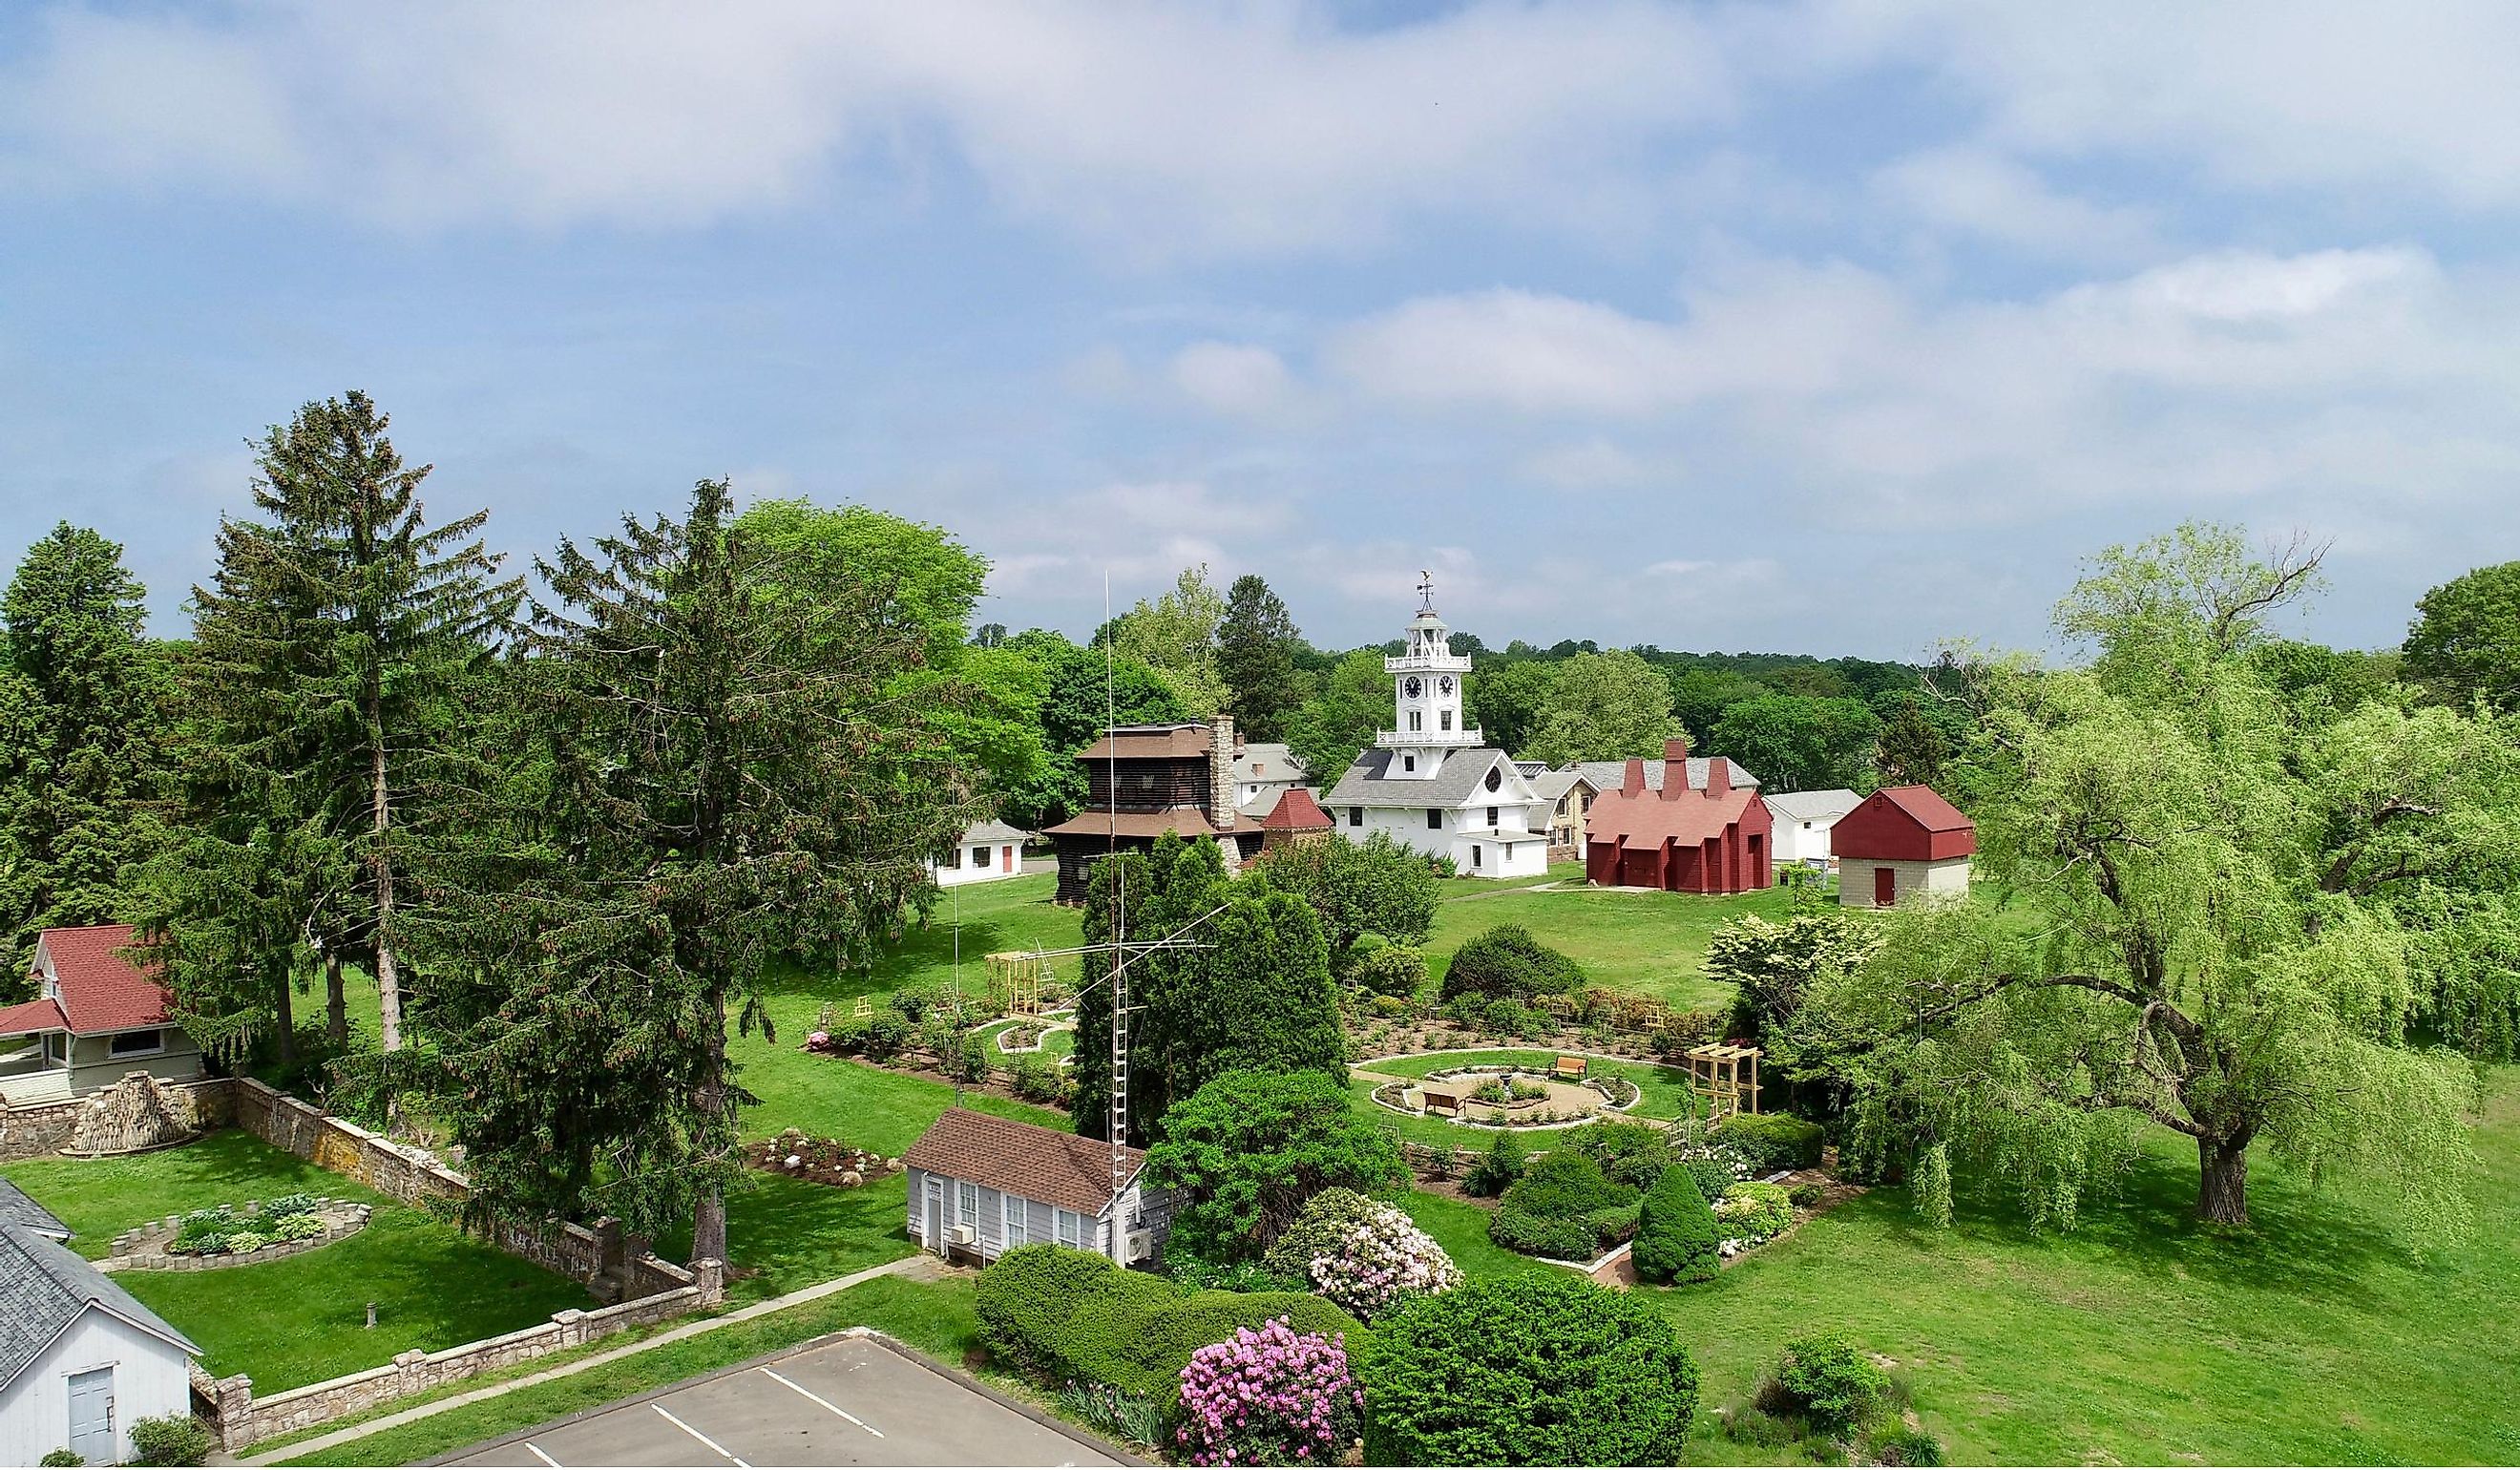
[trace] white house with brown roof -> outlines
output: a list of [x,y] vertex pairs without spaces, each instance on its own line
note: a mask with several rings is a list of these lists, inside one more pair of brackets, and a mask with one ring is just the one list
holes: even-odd
[[111,1086],[130,1071],[145,1071],[163,1081],[189,1081],[204,1074],[202,1050],[172,1018],[173,998],[154,970],[146,971],[125,954],[136,941],[132,926],[119,924],[47,929],[38,937],[30,976],[39,992],[36,1000],[0,1009],[0,1101],[16,1107],[81,1096]]
[[1156,1258],[1176,1205],[1173,1193],[1145,1187],[1143,1150],[1122,1149],[1123,1187],[1114,1195],[1112,1150],[1107,1143],[958,1106],[948,1109],[903,1156],[908,1188],[907,1225],[910,1235],[930,1253],[986,1264],[1018,1244],[1055,1243],[1096,1252],[1126,1266]]

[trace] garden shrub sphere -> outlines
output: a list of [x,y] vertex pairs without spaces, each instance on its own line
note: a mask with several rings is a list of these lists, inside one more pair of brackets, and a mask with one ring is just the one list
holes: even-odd
[[1805,1335],[1786,1342],[1778,1369],[1777,1384],[1815,1428],[1833,1435],[1845,1435],[1860,1427],[1887,1399],[1892,1385],[1887,1373],[1841,1332],[1828,1331]]
[[1492,928],[1468,940],[1456,952],[1447,968],[1439,994],[1446,1002],[1469,994],[1523,1002],[1540,995],[1564,993],[1579,989],[1587,982],[1583,971],[1570,958],[1541,943],[1522,925],[1508,923]]
[[1756,1173],[1765,1174],[1782,1170],[1818,1169],[1822,1159],[1823,1132],[1820,1125],[1784,1114],[1735,1114],[1726,1119],[1714,1136],[1743,1153]]
[[1666,1465],[1679,1462],[1697,1402],[1697,1368],[1673,1327],[1642,1294],[1618,1292],[1554,1271],[1486,1278],[1412,1304],[1392,1316],[1358,1356],[1358,1375],[1367,1396],[1366,1462],[1382,1465]]
[[1196,1350],[1180,1372],[1180,1422],[1175,1444],[1193,1466],[1337,1464],[1357,1436],[1363,1403],[1341,1335],[1297,1332],[1286,1318],[1275,1318],[1256,1328],[1238,1328],[1230,1339]]
[[1531,1162],[1520,1178],[1502,1194],[1501,1207],[1545,1218],[1564,1219],[1579,1218],[1597,1210],[1633,1203],[1640,1196],[1633,1187],[1612,1181],[1590,1156],[1572,1149],[1558,1148]]
[[199,1466],[204,1464],[215,1447],[209,1428],[189,1414],[138,1418],[131,1423],[129,1433],[134,1452],[132,1464],[147,1466]]

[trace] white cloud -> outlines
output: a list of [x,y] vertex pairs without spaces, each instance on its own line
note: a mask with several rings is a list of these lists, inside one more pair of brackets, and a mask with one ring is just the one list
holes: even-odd
[[1676,479],[1682,467],[1668,460],[1647,460],[1603,438],[1597,437],[1558,445],[1525,456],[1518,468],[1523,476],[1561,490],[1575,491],[1632,486],[1659,479]]
[[1008,205],[1141,255],[1350,247],[1415,211],[1475,205],[1534,218],[1636,188],[1625,174],[1639,146],[1725,115],[1732,102],[1717,42],[1694,15],[1642,3],[1475,6],[1402,25],[1344,31],[1307,5],[1093,5],[1081,0],[931,0],[916,5],[838,6],[784,0],[694,8],[659,0],[333,6],[303,0],[243,10],[217,28],[180,14],[57,10],[0,88],[0,135],[15,143],[7,173],[63,187],[234,187],[386,222],[679,225],[777,207],[832,185],[851,163],[897,159],[915,176],[921,151],[944,143]]
[[1282,499],[1249,499],[1227,495],[1198,480],[1111,481],[1074,492],[998,505],[968,523],[971,541],[993,563],[988,592],[997,597],[1034,595],[1077,604],[1098,600],[1107,572],[1115,603],[1123,608],[1167,587],[1181,568],[1204,563],[1221,584],[1245,564],[1245,547],[1285,530],[1291,513]]
[[1205,340],[1177,351],[1170,364],[1170,378],[1178,390],[1203,407],[1228,416],[1258,417],[1269,415],[1287,407],[1290,383],[1285,366],[1276,353],[1260,346]]
[[1870,180],[1874,193],[1937,231],[1962,233],[2062,258],[2113,260],[2139,257],[2154,248],[2157,226],[2149,209],[2106,207],[2056,191],[2028,166],[1980,147],[1935,148],[1908,156],[1876,171]]

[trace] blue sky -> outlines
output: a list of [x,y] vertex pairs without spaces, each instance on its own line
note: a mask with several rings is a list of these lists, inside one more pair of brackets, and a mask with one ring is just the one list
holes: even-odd
[[177,632],[220,512],[247,505],[248,437],[307,399],[361,385],[383,403],[443,513],[491,508],[493,542],[524,557],[726,472],[742,492],[859,501],[945,524],[995,560],[988,618],[1084,631],[1099,619],[1104,572],[1125,603],[1190,562],[1267,575],[1321,644],[1391,637],[1419,567],[1435,568],[1448,617],[1481,636],[1916,657],[1950,636],[2034,646],[2080,555],[2197,515],[2331,539],[2330,587],[2305,631],[2342,645],[2394,644],[2423,588],[2520,551],[2519,9],[2505,5],[1831,3],[1416,5],[728,4],[44,5],[0,8],[0,552],[68,516],[125,541],[162,631]]

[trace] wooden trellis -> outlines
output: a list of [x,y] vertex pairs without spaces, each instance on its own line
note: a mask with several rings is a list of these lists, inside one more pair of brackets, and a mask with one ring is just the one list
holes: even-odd
[[1689,1048],[1682,1054],[1689,1073],[1691,1088],[1706,1100],[1710,1120],[1738,1112],[1757,1113],[1759,1092],[1758,1069],[1761,1047],[1710,1043]]
[[1053,975],[1048,958],[1037,952],[1000,952],[987,955],[991,1004],[1006,1015],[1038,1018],[1042,1013],[1045,987]]

